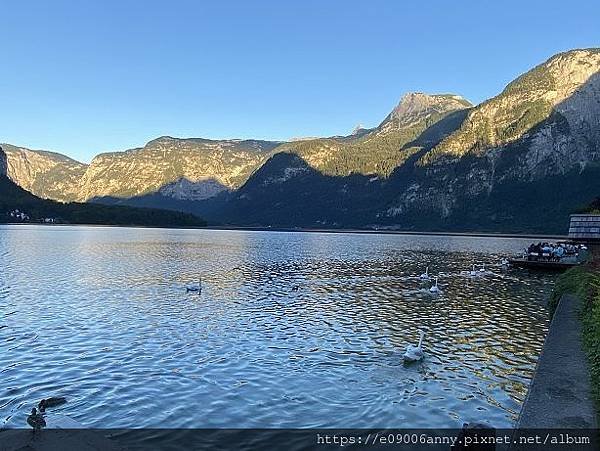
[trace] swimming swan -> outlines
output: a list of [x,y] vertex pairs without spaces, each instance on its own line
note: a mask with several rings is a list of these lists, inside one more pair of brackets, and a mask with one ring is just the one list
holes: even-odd
[[419,280],[430,280],[430,277],[428,273],[428,267],[427,265],[425,273],[421,274],[419,278],[421,279]]
[[407,347],[406,351],[403,356],[404,362],[413,362],[417,361],[422,360],[424,356],[422,348],[422,344],[425,333],[421,329],[420,333],[420,337],[418,345],[416,346],[409,344]]
[[190,283],[186,285],[186,292],[194,292],[200,294],[202,290],[202,281],[200,277],[198,281],[199,282],[196,282]]
[[434,285],[431,286],[429,290],[431,294],[439,294],[440,292],[440,290],[438,286],[438,277],[436,276],[434,280],[436,280],[435,281]]
[[472,269],[470,272],[470,276],[475,277],[480,275],[480,272],[475,269],[475,264],[473,264]]

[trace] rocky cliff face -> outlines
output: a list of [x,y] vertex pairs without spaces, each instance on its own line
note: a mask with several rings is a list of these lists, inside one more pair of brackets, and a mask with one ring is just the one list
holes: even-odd
[[207,178],[201,179],[195,182],[191,181],[186,178],[182,178],[161,187],[157,192],[163,196],[179,200],[203,200],[208,199],[228,190],[228,188],[218,181],[211,178]]
[[97,155],[88,166],[59,154],[42,151],[37,151],[5,144],[8,163],[8,175],[16,183],[37,196],[62,201],[85,201],[95,197],[110,196],[127,198],[160,191],[165,195],[178,199],[197,200],[213,196],[222,191],[239,187],[257,167],[261,165],[279,143],[255,140],[227,140],[217,141],[201,139],[180,139],[164,137],[152,141],[142,148]]
[[86,165],[71,159],[63,155],[51,152],[32,150],[7,144],[1,144],[7,157],[7,173],[10,179],[23,188],[39,197],[63,201],[69,201],[77,198],[79,182],[86,169]]
[[252,172],[264,162],[279,143],[254,140],[225,140],[217,141],[202,139],[179,139],[168,137],[162,137],[148,143],[145,147],[122,152],[103,154],[94,158],[81,181],[79,199],[86,200],[100,196],[131,197],[159,191],[178,199],[196,200],[211,196],[221,191],[236,188],[245,182]]

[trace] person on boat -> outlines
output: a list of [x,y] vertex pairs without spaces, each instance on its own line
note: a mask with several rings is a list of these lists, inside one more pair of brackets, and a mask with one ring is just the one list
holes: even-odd
[[534,247],[534,251],[536,255],[536,260],[540,259],[542,256],[542,243],[538,242]]
[[552,249],[548,243],[544,243],[542,247],[542,257],[549,260],[552,252]]
[[532,242],[526,250],[526,254],[527,260],[534,260],[534,258],[536,255],[535,248],[535,244],[533,243]]
[[553,254],[556,260],[556,261],[560,261],[560,259],[564,256],[565,252],[565,249],[560,245],[554,249],[554,253]]

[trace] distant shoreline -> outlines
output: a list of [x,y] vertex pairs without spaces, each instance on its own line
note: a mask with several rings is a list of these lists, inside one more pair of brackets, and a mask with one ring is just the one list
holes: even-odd
[[395,235],[414,235],[437,236],[485,237],[498,238],[531,238],[540,239],[544,238],[559,239],[568,239],[568,235],[546,234],[511,234],[487,232],[443,232],[421,231],[382,230],[368,229],[337,229],[315,228],[294,228],[272,227],[246,227],[224,226],[207,226],[202,229],[222,230],[259,231],[286,232],[328,233],[368,234]]
[[524,233],[523,234],[513,233],[475,232],[443,232],[421,231],[409,231],[382,229],[339,229],[317,228],[297,228],[275,227],[228,226],[217,226],[191,227],[187,226],[179,227],[175,226],[169,227],[134,225],[87,224],[57,224],[35,223],[20,223],[12,222],[10,223],[0,223],[0,225],[29,225],[55,227],[65,226],[72,227],[104,227],[127,228],[146,228],[187,230],[241,231],[294,233],[301,232],[305,233],[360,234],[398,235],[445,236],[470,237],[499,238],[518,238],[543,239],[555,239],[559,240],[568,239],[568,235]]

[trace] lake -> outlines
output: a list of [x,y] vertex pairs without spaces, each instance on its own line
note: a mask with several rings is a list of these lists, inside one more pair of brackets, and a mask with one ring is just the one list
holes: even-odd
[[[26,414],[43,397],[65,395],[69,402],[57,410],[88,426],[106,428],[149,427],[191,428],[458,427],[469,421],[485,422],[499,428],[513,425],[527,391],[548,326],[546,303],[555,276],[517,270],[501,271],[500,257],[520,251],[531,239],[373,234],[189,230],[21,225],[0,227],[0,427],[24,427]],[[401,357],[408,343],[417,343],[419,330],[425,330],[425,360],[405,366]],[[430,274],[439,276],[440,295],[434,298],[417,278],[428,265]],[[465,274],[474,264],[487,266],[487,276],[472,278]],[[202,277],[202,294],[186,293],[185,285]]]

